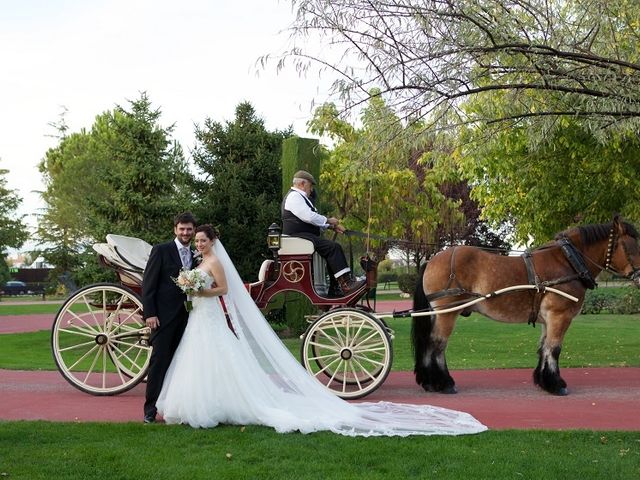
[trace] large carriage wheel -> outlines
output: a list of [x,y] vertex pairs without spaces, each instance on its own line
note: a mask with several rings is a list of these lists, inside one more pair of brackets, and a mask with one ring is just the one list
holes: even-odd
[[132,388],[144,379],[148,368],[151,351],[149,344],[149,330],[144,324],[141,301],[134,292],[127,288],[111,284],[94,284],[79,290],[64,303],[55,318],[52,330],[51,345],[56,364],[63,377],[76,388],[94,395],[112,395],[124,392]]
[[304,336],[301,348],[302,361],[305,368],[330,390],[341,398],[354,399],[363,397],[375,390],[382,384],[388,375],[392,364],[392,355],[391,340],[387,329],[383,323],[365,312],[353,309],[338,309],[333,310],[319,318],[309,326]]

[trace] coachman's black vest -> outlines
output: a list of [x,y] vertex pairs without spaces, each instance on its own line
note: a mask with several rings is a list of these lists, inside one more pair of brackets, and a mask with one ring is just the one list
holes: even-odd
[[309,207],[315,212],[318,212],[309,199],[304,195],[297,191],[292,189],[285,197],[282,202],[281,209],[281,213],[283,225],[282,234],[294,236],[301,233],[309,233],[320,237],[320,227],[307,223],[301,220],[292,213],[284,208],[286,200],[289,195],[301,195]]

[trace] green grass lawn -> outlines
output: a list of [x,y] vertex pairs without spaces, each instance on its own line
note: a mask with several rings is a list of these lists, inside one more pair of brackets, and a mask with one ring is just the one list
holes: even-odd
[[[245,428],[226,426],[204,430],[196,430],[182,426],[127,424],[28,422],[0,422],[0,477],[11,479],[212,479],[427,479],[528,479],[551,478],[574,479],[640,479],[640,432],[540,431],[490,431],[478,435],[455,437],[349,438],[324,432],[310,435],[293,434],[281,435],[268,428],[251,426]],[[500,324],[477,315],[459,320],[450,342],[448,361],[451,369],[477,368],[534,367],[540,326]],[[561,358],[561,366],[640,366],[640,320],[639,316],[609,315],[585,315],[577,318],[569,330]],[[49,346],[50,332],[46,331],[0,335],[0,368],[55,370]],[[411,350],[409,344],[410,319],[393,319],[388,322],[395,332],[393,369],[412,370]],[[285,342],[298,358],[299,339],[290,339]]]
[[263,427],[222,426],[214,429],[198,430],[183,426],[129,424],[86,424],[35,422],[0,422],[0,475],[9,479],[107,479],[111,480],[128,479],[291,479],[299,480],[346,479],[556,479],[623,480],[640,478],[640,432],[542,431],[504,431],[457,437],[353,438],[327,433],[282,435]]
[[0,303],[0,316],[15,315],[40,314],[50,314],[55,315],[61,307],[62,302],[53,304],[47,303],[31,303],[7,305],[7,304]]

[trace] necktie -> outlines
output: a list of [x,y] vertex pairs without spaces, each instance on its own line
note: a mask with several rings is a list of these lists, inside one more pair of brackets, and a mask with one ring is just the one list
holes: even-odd
[[190,268],[191,264],[190,253],[189,249],[185,247],[184,247],[180,249],[180,254],[182,263],[184,268]]

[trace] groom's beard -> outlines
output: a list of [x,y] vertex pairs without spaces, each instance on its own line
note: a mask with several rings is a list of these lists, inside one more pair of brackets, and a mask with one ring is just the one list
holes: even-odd
[[190,235],[187,239],[183,236],[177,236],[179,242],[185,247],[189,247],[191,243],[192,238]]

